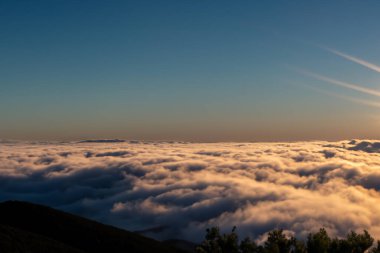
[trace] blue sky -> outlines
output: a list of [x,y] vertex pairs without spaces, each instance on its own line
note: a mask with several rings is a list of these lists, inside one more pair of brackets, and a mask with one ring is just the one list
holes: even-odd
[[376,1],[66,1],[0,1],[0,139],[71,139],[96,138],[161,139],[205,141],[261,141],[360,138],[378,138],[380,121],[378,97],[316,78],[307,72],[375,90],[379,89],[380,73],[325,49],[330,48],[380,66],[380,39],[379,20],[380,2]]

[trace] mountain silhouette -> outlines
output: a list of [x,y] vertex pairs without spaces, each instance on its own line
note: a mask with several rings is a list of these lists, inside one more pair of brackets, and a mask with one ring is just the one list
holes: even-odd
[[135,233],[99,223],[88,219],[40,205],[25,202],[15,201],[7,201],[0,203],[0,252],[35,253],[53,252],[82,253],[120,253],[118,252],[145,253],[151,252],[160,253],[184,253],[188,251],[177,248],[166,242],[160,242]]

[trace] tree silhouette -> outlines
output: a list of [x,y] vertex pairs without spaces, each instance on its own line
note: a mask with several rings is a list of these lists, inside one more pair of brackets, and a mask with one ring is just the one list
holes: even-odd
[[377,241],[377,246],[372,248],[374,240],[369,233],[365,230],[361,233],[357,233],[353,231],[347,234],[346,238],[335,238],[331,239],[325,229],[321,228],[318,232],[309,234],[305,242],[294,237],[287,237],[284,233],[282,229],[277,229],[269,232],[266,240],[262,245],[258,245],[251,238],[247,237],[239,243],[238,235],[236,232],[236,227],[233,228],[231,232],[221,235],[218,227],[207,228],[205,239],[196,249],[196,253],[362,253],[366,252],[373,253],[380,253],[380,241]]
[[256,253],[258,250],[258,245],[248,237],[245,238],[245,239],[241,241],[239,248],[241,253]]
[[302,241],[298,240],[293,236],[292,236],[289,241],[290,241],[290,252],[293,253],[307,253],[307,251],[305,243]]
[[364,230],[363,233],[364,234],[358,234],[353,231],[347,235],[347,240],[350,250],[350,252],[355,253],[363,253],[371,247],[374,241],[374,240],[368,232],[369,231]]
[[326,231],[323,227],[317,233],[313,234],[309,233],[307,240],[307,252],[310,253],[328,253],[330,248],[331,240]]
[[219,227],[214,227],[210,228],[207,228],[206,231],[205,240],[201,243],[203,244],[199,245],[196,249],[196,252],[201,253],[221,253],[220,238],[220,232]]
[[211,229],[207,229],[206,232],[205,240],[203,241],[201,245],[196,248],[196,252],[203,253],[207,252],[208,253],[239,253],[239,245],[238,236],[235,231],[237,227],[234,227],[230,233],[225,234],[221,235],[218,227],[212,227]]
[[289,241],[283,233],[283,229],[277,229],[279,230],[274,230],[270,232],[269,232],[267,240],[264,245],[265,251],[265,252],[276,253],[288,253],[291,247],[290,241]]
[[377,241],[377,246],[372,248],[370,251],[370,253],[380,253],[380,240]]

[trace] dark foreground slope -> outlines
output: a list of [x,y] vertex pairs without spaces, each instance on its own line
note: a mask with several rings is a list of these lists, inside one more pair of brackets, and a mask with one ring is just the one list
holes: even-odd
[[58,253],[83,253],[83,251],[73,248],[58,241],[53,240],[43,236],[31,233],[18,229],[0,224],[0,252],[28,252],[51,253],[51,252]]
[[0,202],[0,252],[16,252],[41,253],[45,252],[92,253],[102,252],[113,253],[130,252],[143,253],[147,252],[168,253],[182,253],[186,252],[163,243],[142,236],[137,234],[106,225],[44,206],[24,202],[14,201]]

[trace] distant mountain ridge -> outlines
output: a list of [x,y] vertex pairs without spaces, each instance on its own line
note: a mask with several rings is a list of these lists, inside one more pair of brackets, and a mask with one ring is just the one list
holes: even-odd
[[161,242],[142,236],[138,234],[103,224],[84,218],[44,206],[25,202],[15,201],[7,201],[0,203],[0,252],[37,253],[51,252],[84,253],[122,253],[130,252],[143,253],[147,252],[168,253],[185,253],[190,251],[188,251],[177,248],[166,242]]
[[125,140],[117,139],[91,139],[93,140],[89,139],[91,140],[83,140],[78,142],[81,143],[116,143],[125,142]]

